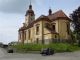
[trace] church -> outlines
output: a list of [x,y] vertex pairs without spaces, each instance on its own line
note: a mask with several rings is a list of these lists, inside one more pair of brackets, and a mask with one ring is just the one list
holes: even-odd
[[18,33],[18,42],[21,43],[32,43],[43,44],[47,44],[55,42],[58,42],[67,41],[71,39],[70,32],[70,21],[71,21],[67,15],[61,10],[60,10],[56,12],[52,13],[52,11],[53,10],[49,9],[48,14],[47,16],[43,15],[42,15],[36,19],[35,18],[35,13],[32,8],[32,6],[30,3],[29,8],[26,12],[25,17],[25,22],[24,22],[22,27],[19,28]]

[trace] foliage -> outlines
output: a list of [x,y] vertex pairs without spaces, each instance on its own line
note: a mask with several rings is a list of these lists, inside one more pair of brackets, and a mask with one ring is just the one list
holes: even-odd
[[76,35],[74,31],[70,31],[71,38],[72,42],[71,40],[72,44],[76,43]]
[[80,7],[74,11],[73,12],[73,13],[71,14],[72,24],[74,28],[75,33],[77,38],[78,41],[79,39],[79,47],[80,45]]
[[39,51],[40,52],[42,48],[50,48],[54,50],[56,52],[68,52],[78,50],[80,49],[78,46],[72,45],[65,43],[54,43],[46,45],[40,44],[22,44],[14,45],[11,47],[15,48],[16,52],[21,52],[25,53],[23,52],[34,51]]

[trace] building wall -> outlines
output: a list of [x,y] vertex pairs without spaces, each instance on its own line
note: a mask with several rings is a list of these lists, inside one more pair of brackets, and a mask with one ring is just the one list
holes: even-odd
[[[35,42],[36,44],[36,40],[39,39],[39,43],[41,43],[42,37],[43,36],[42,33],[42,28],[43,30],[42,25],[42,21],[40,21],[34,24],[34,36]],[[39,26],[39,34],[36,34],[36,27]]]
[[25,23],[27,27],[28,25],[29,19],[29,15],[28,15],[26,16],[25,17]]
[[18,39],[20,40],[17,40],[21,43],[24,43],[24,36],[23,31],[19,31]]
[[58,20],[56,20],[51,23],[54,24],[55,22],[55,30],[58,34],[59,30],[58,32],[59,27],[58,29],[59,25]]
[[58,20],[58,31],[60,39],[68,39],[67,27],[67,23],[69,23],[68,20]]
[[[45,43],[46,44],[50,44],[48,43],[52,42],[53,39],[58,39],[58,35],[57,33],[58,33],[57,30],[58,32],[58,22],[57,21],[51,22],[53,23],[46,21],[44,21],[43,27],[44,31],[44,35],[43,35]],[[46,23],[48,23],[54,25],[55,25],[55,31],[56,33],[51,33],[45,26]],[[49,25],[49,26],[50,26],[51,25]]]
[[[59,34],[55,34],[54,32],[54,34],[49,31],[45,26],[45,23],[50,23],[51,24],[51,22],[45,21],[42,20],[34,24],[33,27],[30,28],[24,31],[26,31],[26,40],[25,38],[24,43],[42,43],[42,41],[43,39],[45,44],[50,44],[48,43],[52,41],[49,39],[59,39],[57,38],[64,39],[68,39],[69,35],[67,32],[67,24],[69,24],[69,21],[67,20],[62,20],[58,19],[60,20],[56,20],[52,22],[53,25],[55,22],[55,31]],[[39,34],[36,34],[36,28],[38,24],[39,28]],[[23,42],[23,35],[22,37],[23,33],[21,36],[21,42]],[[30,31],[30,39],[29,36],[29,29]],[[38,41],[37,42],[37,40],[38,40]]]
[[[25,43],[36,43],[36,39],[39,38],[37,39],[42,40],[42,21],[39,22],[34,24],[33,27],[30,28],[26,30],[26,39]],[[39,34],[37,36],[36,31],[36,26],[39,25]],[[30,39],[29,36],[29,29],[30,31]]]
[[51,24],[47,21],[43,21],[43,26],[44,34],[47,34],[51,32],[45,27],[46,23]]
[[19,30],[18,32],[18,42],[22,43],[21,42],[21,34]]
[[50,43],[52,38],[52,34],[50,33],[46,34],[44,34],[44,44],[49,44]]

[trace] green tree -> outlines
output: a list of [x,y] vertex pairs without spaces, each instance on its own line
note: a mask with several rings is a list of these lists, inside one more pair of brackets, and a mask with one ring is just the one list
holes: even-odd
[[70,40],[72,40],[72,44],[74,44],[76,42],[75,35],[74,31],[71,31],[71,35],[70,33],[72,39]]
[[77,7],[79,8],[74,11],[73,12],[70,16],[72,20],[72,25],[74,29],[78,42],[79,47],[80,45],[80,7]]

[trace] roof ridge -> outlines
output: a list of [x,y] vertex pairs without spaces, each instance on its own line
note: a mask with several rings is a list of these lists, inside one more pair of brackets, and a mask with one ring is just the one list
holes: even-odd
[[59,10],[55,12],[51,15],[58,13],[59,12],[63,12],[64,14],[63,10]]
[[58,10],[58,11],[52,14],[53,15],[57,14],[61,14],[66,17],[68,17],[64,12],[63,10]]
[[50,20],[54,20],[58,18],[64,18],[69,19],[67,15],[62,11],[64,10],[59,10],[55,12],[51,15],[48,15],[48,17]]

